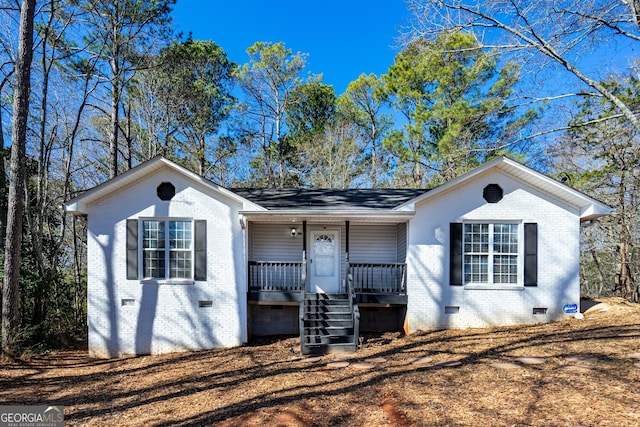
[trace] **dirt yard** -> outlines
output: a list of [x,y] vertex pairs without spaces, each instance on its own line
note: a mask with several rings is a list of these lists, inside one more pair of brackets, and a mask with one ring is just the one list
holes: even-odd
[[64,404],[66,425],[117,426],[336,426],[640,426],[640,306],[611,298],[593,306],[582,320],[570,319],[552,324],[501,328],[426,332],[404,337],[398,334],[366,335],[360,352],[349,356],[300,357],[297,338],[255,342],[242,348],[109,360],[89,359],[85,352],[58,352],[0,366],[0,404]]

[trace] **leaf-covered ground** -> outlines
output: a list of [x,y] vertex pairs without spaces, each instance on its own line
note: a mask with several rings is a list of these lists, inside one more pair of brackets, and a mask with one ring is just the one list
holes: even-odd
[[246,426],[624,426],[640,426],[640,307],[618,299],[609,299],[587,311],[583,320],[571,319],[550,324],[501,328],[437,331],[403,337],[398,334],[366,336],[361,350],[352,356],[330,355],[315,359],[299,356],[296,337],[257,341],[240,348],[110,360],[91,359],[82,351],[54,353],[1,364],[0,371],[0,404],[64,404],[66,425],[121,426],[199,426],[203,425]]

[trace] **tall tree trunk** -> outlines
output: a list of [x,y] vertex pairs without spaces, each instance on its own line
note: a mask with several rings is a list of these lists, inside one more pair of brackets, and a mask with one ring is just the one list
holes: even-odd
[[15,77],[12,132],[12,142],[7,221],[6,246],[2,300],[2,319],[1,328],[2,338],[1,345],[3,353],[10,355],[19,324],[19,273],[22,230],[22,218],[24,198],[24,183],[26,160],[26,135],[29,110],[30,80],[31,66],[33,51],[33,35],[35,0],[23,0],[21,6],[18,51],[15,67]]
[[126,117],[126,133],[125,137],[126,141],[126,170],[132,169],[133,165],[133,151],[132,128],[131,105],[130,99],[128,102],[126,113],[125,111]]
[[[0,254],[4,254],[5,242],[5,236],[7,213],[7,207],[6,190],[7,181],[5,171],[4,135],[3,130],[3,119],[2,112],[0,109],[0,191],[4,192],[5,196],[0,197]],[[12,70],[0,83],[0,96],[2,96],[2,91],[6,83],[8,83],[15,70]],[[2,285],[0,282],[0,288]]]
[[633,238],[631,233],[630,220],[627,201],[625,196],[627,188],[628,173],[625,165],[619,165],[620,171],[620,182],[617,189],[618,193],[618,204],[617,209],[618,221],[617,228],[619,241],[617,246],[618,252],[618,263],[616,267],[615,285],[617,290],[622,292],[623,296],[633,301],[636,299],[635,293],[636,287],[634,276],[631,263],[632,247]]
[[111,100],[110,134],[110,178],[115,178],[118,174],[118,154],[119,108],[120,104],[119,97],[119,83],[118,81],[119,77],[114,78],[112,99]]
[[[6,219],[7,215],[7,205],[6,201],[5,196],[0,196],[0,255],[4,254],[5,240]],[[0,145],[0,191],[4,193],[6,190],[7,181],[5,173],[5,158],[3,145]],[[0,143],[2,143],[2,132],[0,129]],[[1,125],[1,118],[0,120],[0,127]],[[0,278],[3,277],[1,274]]]
[[[54,15],[54,5],[52,1],[49,5],[51,9],[48,22],[43,33],[40,64],[42,69],[42,80],[40,98],[39,138],[37,185],[33,218],[27,216],[27,229],[30,230],[32,250],[38,272],[41,279],[36,285],[33,311],[31,325],[35,325],[38,329],[38,339],[42,333],[41,325],[45,318],[48,305],[47,297],[49,293],[49,286],[50,282],[43,251],[45,213],[46,207],[46,194],[49,151],[47,140],[48,100],[48,90],[52,63],[47,56],[50,31]],[[27,204],[29,199],[27,194]]]
[[118,174],[119,124],[119,116],[121,88],[121,75],[120,62],[119,38],[118,16],[117,13],[119,10],[116,7],[116,20],[112,30],[113,34],[112,37],[113,49],[112,56],[110,60],[112,85],[110,126],[110,178],[115,178]]
[[204,134],[200,134],[198,138],[199,138],[199,144],[197,156],[198,166],[200,176],[204,177],[206,170],[206,143],[205,138],[206,138]]

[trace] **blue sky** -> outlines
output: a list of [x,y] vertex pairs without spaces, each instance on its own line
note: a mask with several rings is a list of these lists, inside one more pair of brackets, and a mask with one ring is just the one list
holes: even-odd
[[409,13],[403,0],[326,0],[321,2],[273,0],[269,1],[247,0],[177,0],[173,15],[177,30],[185,34],[192,32],[194,39],[205,39],[212,40],[223,48],[231,60],[239,64],[247,62],[246,48],[257,41],[282,42],[294,52],[303,52],[308,54],[307,72],[323,75],[323,83],[333,85],[337,96],[343,93],[349,83],[363,73],[380,75],[387,71],[399,49],[396,38],[400,35],[400,29],[406,23]]

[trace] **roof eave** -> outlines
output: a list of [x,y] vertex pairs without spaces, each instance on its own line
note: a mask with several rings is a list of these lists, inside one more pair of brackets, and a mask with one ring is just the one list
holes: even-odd
[[86,204],[79,201],[70,201],[63,204],[62,207],[65,213],[70,213],[76,215],[85,215],[87,212],[87,208]]
[[471,171],[397,207],[396,210],[415,209],[415,204],[437,197],[441,194],[449,191],[478,176],[482,175],[495,168],[505,173],[514,175],[510,172],[517,170],[531,176],[536,183],[528,182],[528,184],[543,190],[545,186],[549,186],[548,193],[568,205],[578,209],[581,221],[587,221],[612,213],[612,208],[601,202],[577,190],[557,181],[514,160],[502,156],[486,163]]
[[411,219],[415,212],[413,211],[377,210],[329,210],[293,209],[278,209],[280,210],[262,211],[244,210],[239,213],[249,220],[269,222],[274,221],[311,220],[316,219],[321,220],[338,219],[357,220],[405,222]]
[[610,207],[600,203],[596,204],[592,204],[582,209],[580,216],[580,222],[590,222],[600,217],[608,215],[612,213],[614,209]]
[[87,215],[90,204],[107,196],[129,185],[129,184],[119,188],[116,184],[130,181],[139,175],[143,177],[147,170],[153,171],[158,170],[162,167],[167,167],[179,173],[184,175],[193,181],[222,194],[231,199],[241,203],[244,209],[266,210],[266,209],[221,186],[218,185],[163,157],[158,156],[90,189],[68,201],[63,204],[65,212],[71,213],[77,215]]

